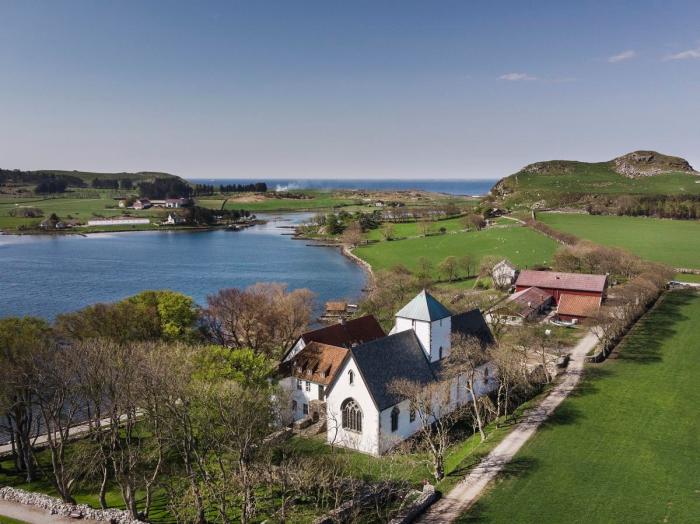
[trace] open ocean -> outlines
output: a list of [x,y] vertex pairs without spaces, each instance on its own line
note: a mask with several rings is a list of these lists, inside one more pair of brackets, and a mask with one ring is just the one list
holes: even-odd
[[379,190],[420,190],[457,195],[464,195],[479,196],[486,195],[497,181],[496,179],[474,179],[470,180],[448,179],[295,179],[291,178],[269,179],[247,179],[234,178],[230,179],[190,179],[189,182],[214,185],[241,184],[247,184],[257,182],[265,182],[270,190],[281,191],[285,190],[314,189],[356,189]]

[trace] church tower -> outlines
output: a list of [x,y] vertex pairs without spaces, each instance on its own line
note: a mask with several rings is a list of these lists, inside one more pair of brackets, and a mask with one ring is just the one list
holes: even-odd
[[391,332],[396,333],[412,329],[414,330],[430,362],[437,362],[449,355],[451,339],[451,319],[452,313],[424,289],[395,315],[395,325]]

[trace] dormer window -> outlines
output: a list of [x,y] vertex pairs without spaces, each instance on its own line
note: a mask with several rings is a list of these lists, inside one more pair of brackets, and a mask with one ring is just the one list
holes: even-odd
[[353,385],[354,383],[354,374],[353,370],[350,370],[348,373],[348,381],[350,385]]

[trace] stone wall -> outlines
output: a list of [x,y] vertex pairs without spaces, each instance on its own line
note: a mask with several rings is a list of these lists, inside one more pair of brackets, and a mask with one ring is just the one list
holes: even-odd
[[83,504],[74,505],[65,503],[58,499],[44,494],[24,491],[10,487],[2,487],[0,490],[0,498],[8,501],[32,506],[46,510],[49,514],[67,517],[75,517],[89,520],[107,522],[115,524],[146,524],[139,520],[133,519],[127,511],[116,509],[106,509],[108,510],[95,509],[87,505]]

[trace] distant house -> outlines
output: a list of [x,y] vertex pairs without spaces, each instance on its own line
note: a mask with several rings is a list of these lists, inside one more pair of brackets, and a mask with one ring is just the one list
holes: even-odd
[[128,217],[122,218],[114,217],[116,218],[104,219],[100,219],[88,220],[87,226],[111,226],[134,225],[144,225],[150,223],[150,219],[146,218],[136,218]]
[[189,206],[191,202],[189,198],[169,198],[164,201],[165,208],[180,208]]
[[500,317],[511,323],[519,324],[528,321],[534,321],[541,315],[549,311],[554,304],[554,297],[550,294],[536,287],[532,287],[515,293],[509,296],[505,301],[500,304],[490,313],[490,317]]
[[152,207],[152,202],[148,199],[142,198],[136,200],[133,205],[133,208],[138,210],[145,209]]
[[127,207],[127,203],[126,199],[119,199],[118,206],[121,208],[125,208]]
[[514,282],[518,272],[517,268],[512,263],[506,259],[504,259],[494,265],[492,272],[492,276],[495,286],[502,289],[509,288]]
[[178,225],[186,223],[186,218],[179,216],[174,213],[168,213],[167,219],[163,221],[162,224],[167,225]]

